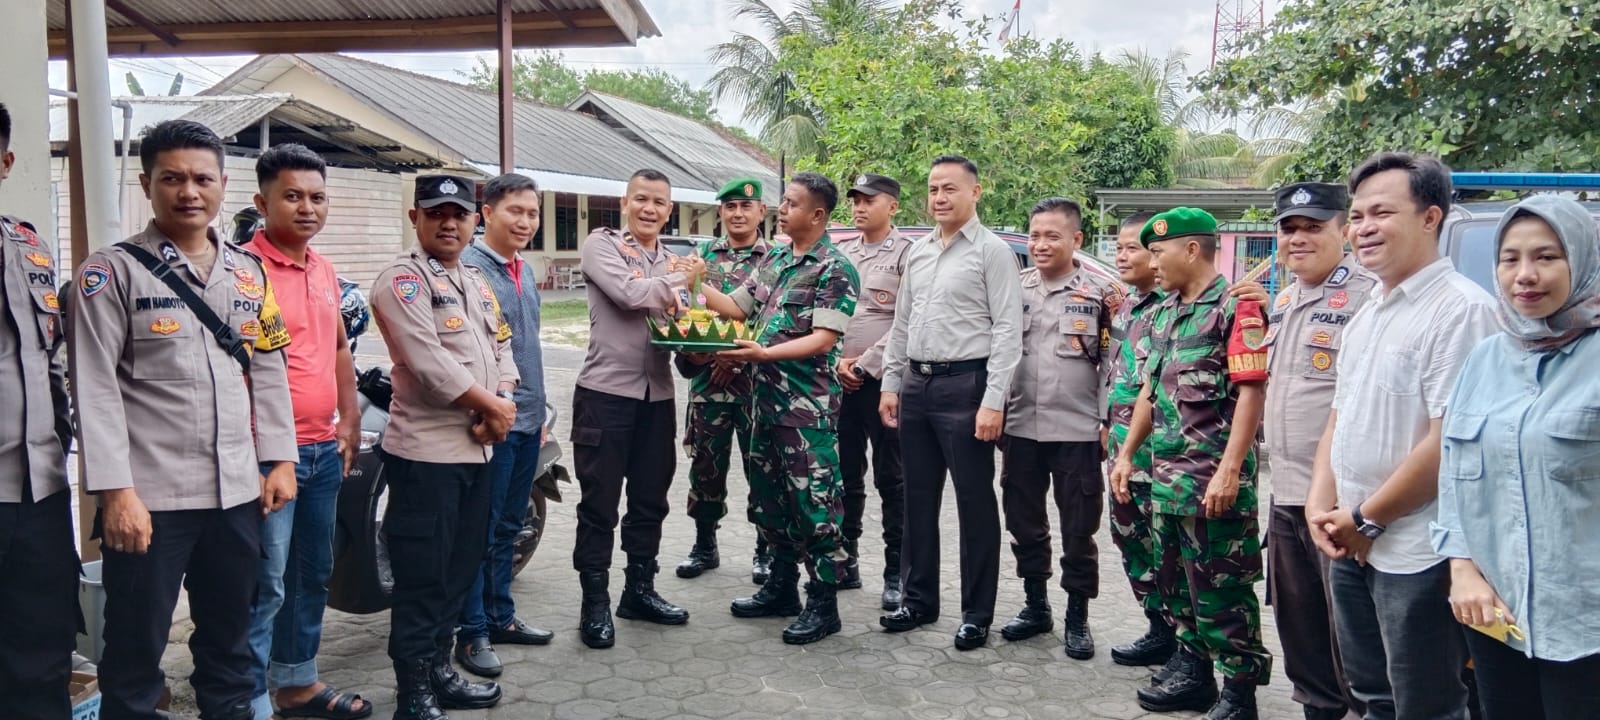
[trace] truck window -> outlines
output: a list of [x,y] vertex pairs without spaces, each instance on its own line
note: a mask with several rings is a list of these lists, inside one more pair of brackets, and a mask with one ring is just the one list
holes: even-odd
[[1494,246],[1497,220],[1468,220],[1452,224],[1448,231],[1446,251],[1456,269],[1490,293],[1495,294],[1495,269],[1496,257]]

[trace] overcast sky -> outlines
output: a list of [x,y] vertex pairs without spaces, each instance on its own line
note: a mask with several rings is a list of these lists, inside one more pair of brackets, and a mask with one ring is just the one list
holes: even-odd
[[[1212,0],[1022,0],[1021,29],[1042,39],[1065,38],[1086,52],[1146,49],[1160,56],[1179,48],[1190,53],[1189,68],[1194,72],[1209,62],[1215,6]],[[566,50],[565,59],[577,68],[621,68],[658,66],[699,87],[716,69],[706,61],[708,48],[740,31],[758,32],[753,22],[735,23],[729,13],[730,0],[642,0],[663,36],[641,40],[637,47]],[[178,71],[186,75],[184,94],[190,94],[212,84],[247,61],[249,57],[209,57],[201,58],[112,60],[112,94],[125,94],[124,73],[133,72],[148,94],[164,94]],[[493,53],[413,53],[405,54],[360,54],[365,58],[460,82],[479,56],[491,57]],[[964,0],[968,17],[1004,15],[1014,0]],[[64,62],[51,62],[51,87],[66,86]],[[724,104],[718,111],[724,122],[741,125],[740,108]],[[793,0],[768,0],[786,12]],[[1278,2],[1266,0],[1269,17]]]

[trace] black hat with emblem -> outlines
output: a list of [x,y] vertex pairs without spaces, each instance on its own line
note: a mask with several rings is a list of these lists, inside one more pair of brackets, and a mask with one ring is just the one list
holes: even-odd
[[1275,224],[1293,216],[1304,216],[1320,221],[1325,221],[1347,213],[1349,206],[1349,196],[1345,185],[1315,182],[1288,184],[1278,189],[1275,196]]
[[863,173],[856,178],[853,186],[847,192],[847,197],[853,196],[857,194],[873,195],[886,194],[898,200],[901,194],[901,186],[896,180],[887,176],[871,173]]
[[476,212],[478,208],[476,201],[475,184],[471,179],[449,175],[420,175],[415,180],[414,202],[416,207],[423,209],[430,209],[446,203],[454,203],[471,212]]

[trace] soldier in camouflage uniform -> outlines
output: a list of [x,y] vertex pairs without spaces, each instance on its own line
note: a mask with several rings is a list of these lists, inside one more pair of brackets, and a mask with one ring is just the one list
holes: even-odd
[[[746,411],[751,390],[751,374],[748,369],[730,362],[712,363],[710,355],[678,354],[674,362],[680,374],[691,381],[684,445],[691,459],[687,513],[696,523],[696,541],[687,558],[675,568],[679,578],[692,578],[721,565],[716,536],[717,525],[726,514],[727,478],[734,440],[737,435],[741,454],[748,461],[749,423]],[[742,285],[766,257],[770,247],[759,231],[768,208],[762,200],[762,183],[757,179],[743,178],[730,181],[718,192],[719,214],[726,236],[700,248],[698,255],[706,262],[705,284],[727,294]],[[751,571],[757,583],[764,581],[770,559],[765,540],[759,538]]]
[[[833,369],[839,359],[841,339],[855,308],[859,281],[854,265],[825,236],[827,221],[839,198],[834,183],[815,173],[798,173],[786,188],[779,210],[780,227],[791,237],[791,244],[773,250],[756,274],[729,296],[704,287],[708,307],[734,319],[749,319],[759,330],[757,341],[740,341],[742,347],[719,356],[751,363],[756,374],[752,406],[753,428],[748,467],[757,523],[773,549],[774,559],[769,579],[753,597],[734,600],[731,612],[740,617],[801,615],[782,632],[786,644],[812,643],[841,629],[836,602],[837,584],[849,559],[843,545],[843,493],[837,448],[836,426],[843,392]],[[803,554],[808,562],[807,605],[800,612],[797,563]]]
[[[1261,417],[1266,376],[1265,319],[1257,302],[1229,298],[1226,280],[1215,271],[1216,220],[1205,211],[1181,207],[1157,215],[1141,230],[1141,242],[1152,251],[1158,281],[1169,293],[1151,320],[1152,348],[1145,367],[1145,381],[1112,475],[1113,491],[1126,499],[1136,451],[1148,438],[1153,457],[1151,496],[1153,545],[1160,560],[1156,585],[1177,625],[1181,649],[1167,665],[1168,675],[1160,684],[1137,691],[1140,707],[1157,712],[1209,709],[1206,720],[1255,720],[1255,688],[1270,679],[1271,658],[1262,644],[1255,583],[1262,579],[1262,559],[1257,510],[1254,439]],[[1224,690],[1219,700],[1212,668],[1214,663],[1225,675]]]
[[[1150,319],[1167,295],[1156,282],[1150,254],[1138,238],[1144,224],[1152,218],[1151,213],[1138,213],[1123,220],[1117,241],[1116,266],[1123,281],[1133,288],[1112,319],[1110,361],[1106,366],[1109,388],[1107,408],[1107,454],[1115,458],[1124,447],[1142,381],[1143,368],[1151,348]],[[1131,666],[1164,665],[1176,649],[1173,621],[1168,617],[1161,597],[1156,591],[1156,572],[1158,565],[1150,524],[1151,455],[1148,443],[1133,452],[1133,471],[1124,497],[1113,492],[1110,504],[1110,535],[1120,551],[1133,594],[1145,612],[1149,628],[1146,634],[1126,645],[1111,648],[1113,662]]]

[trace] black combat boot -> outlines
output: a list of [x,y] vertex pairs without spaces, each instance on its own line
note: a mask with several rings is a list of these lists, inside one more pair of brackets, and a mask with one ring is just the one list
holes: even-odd
[[883,610],[890,611],[898,609],[903,599],[903,591],[900,572],[900,552],[898,548],[885,547],[885,568],[883,574],[884,585],[881,597],[881,606]]
[[616,610],[616,616],[626,619],[645,621],[665,625],[682,625],[689,620],[689,612],[666,601],[654,590],[653,581],[659,567],[654,560],[631,558],[625,570],[626,583]]
[[815,642],[840,631],[842,626],[837,607],[837,585],[814,580],[807,584],[807,604],[797,619],[783,630],[782,638],[786,644],[801,645]]
[[1220,698],[1205,716],[1203,720],[1258,720],[1256,697],[1256,683],[1252,680],[1237,681],[1230,679],[1224,681]]
[[610,597],[608,592],[609,574],[603,570],[580,571],[580,583],[582,590],[582,603],[580,613],[580,636],[586,646],[597,649],[609,648],[614,645],[615,636],[610,607]]
[[752,558],[751,573],[752,582],[756,585],[760,586],[765,584],[770,574],[773,561],[768,545],[765,539],[758,536],[756,547]]
[[1218,698],[1213,664],[1209,656],[1198,655],[1191,649],[1182,647],[1175,659],[1178,663],[1169,677],[1159,685],[1137,690],[1138,704],[1148,712],[1170,712],[1183,710],[1204,711],[1209,710]]
[[1048,579],[1040,577],[1024,578],[1025,606],[1014,618],[1002,627],[1001,633],[1004,638],[1010,641],[1020,641],[1042,633],[1049,633],[1053,628],[1053,619],[1048,597]]
[[468,682],[455,670],[450,661],[450,650],[448,646],[437,650],[430,661],[429,680],[439,707],[447,709],[482,709],[496,706],[503,692],[495,682]]
[[848,556],[848,560],[838,581],[836,589],[859,589],[863,587],[860,572],[857,542],[846,540],[845,549]]
[[216,717],[219,720],[254,720],[254,710],[249,702],[242,702],[225,711],[222,715]]
[[1149,682],[1149,686],[1153,688],[1160,685],[1166,681],[1176,670],[1182,666],[1184,660],[1181,652],[1174,651],[1163,665],[1154,672]]
[[1163,665],[1171,658],[1177,647],[1174,627],[1168,624],[1161,613],[1146,609],[1145,614],[1150,624],[1146,634],[1126,645],[1114,646],[1110,652],[1113,662],[1120,665],[1133,666]]
[[696,577],[708,570],[714,569],[720,566],[720,558],[716,537],[717,523],[713,521],[696,520],[696,540],[686,559],[675,568],[678,577],[687,579]]
[[397,682],[397,707],[393,715],[393,720],[448,720],[447,716],[439,706],[430,681],[430,675],[432,663],[429,659],[393,663]]
[[1070,592],[1064,617],[1065,635],[1064,651],[1068,657],[1079,660],[1086,660],[1092,658],[1095,652],[1094,641],[1087,620],[1088,597]]
[[802,609],[798,594],[798,568],[793,562],[774,562],[767,581],[752,597],[733,600],[730,610],[735,617],[747,618],[762,617],[787,617],[799,614]]

